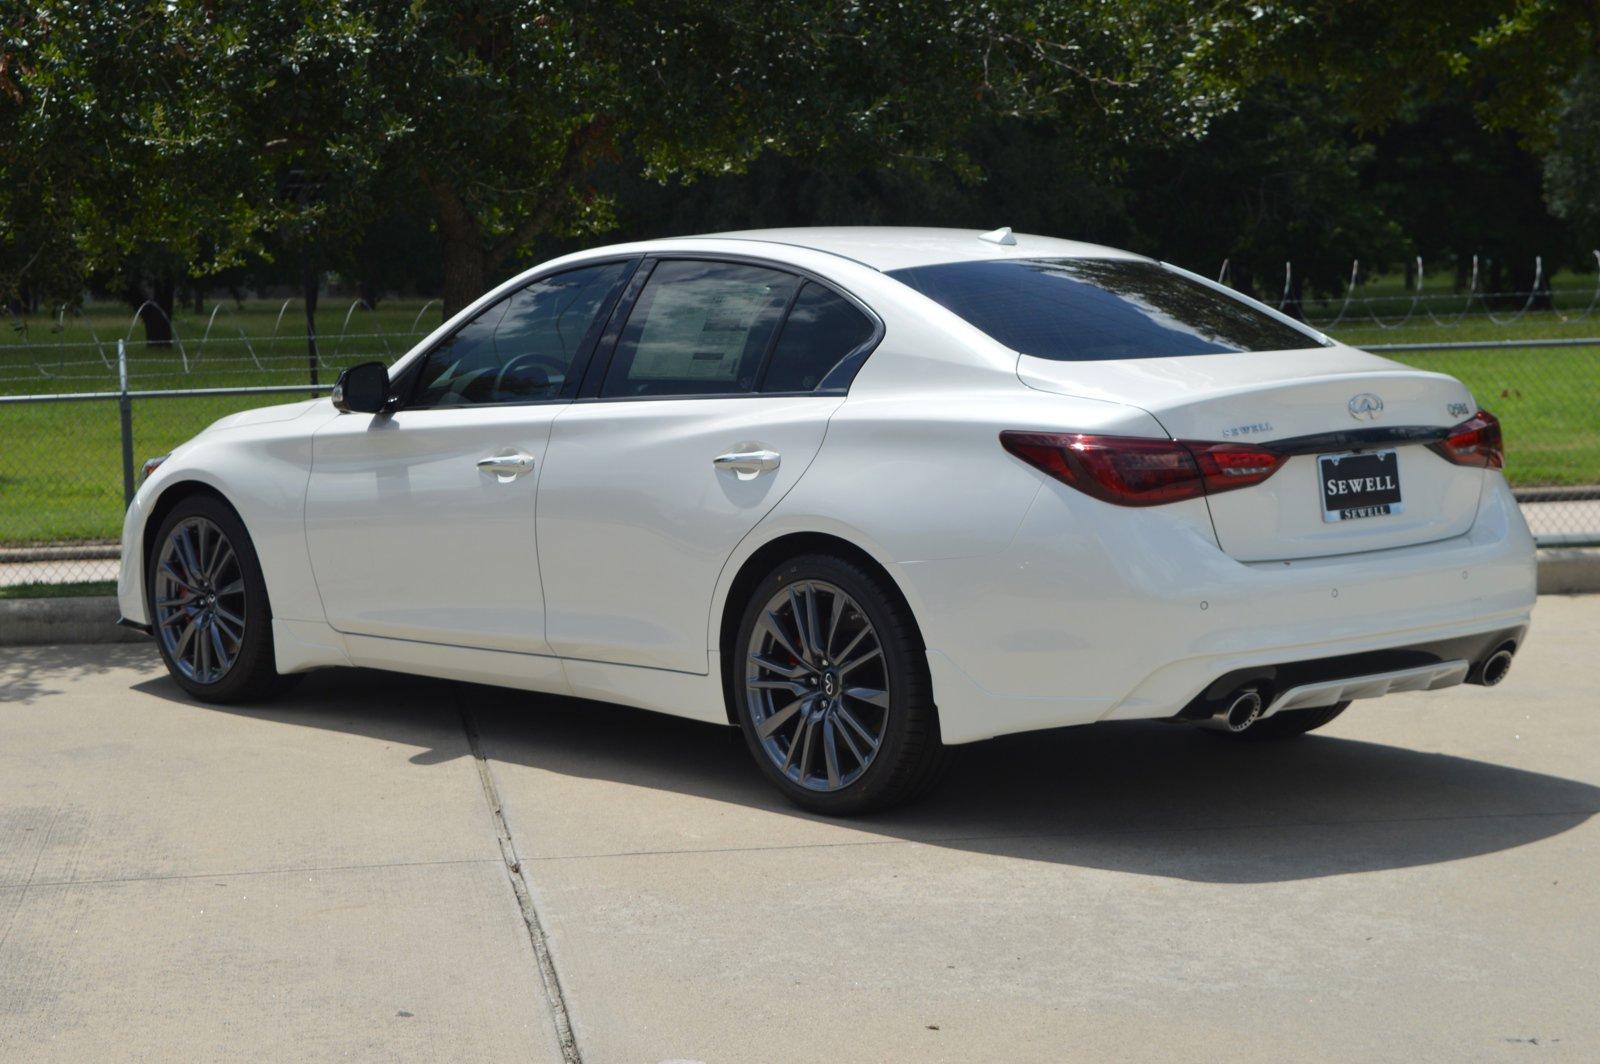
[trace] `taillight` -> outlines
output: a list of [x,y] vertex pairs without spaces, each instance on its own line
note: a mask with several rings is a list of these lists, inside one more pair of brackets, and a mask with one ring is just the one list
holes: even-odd
[[1204,477],[1207,492],[1212,494],[1259,484],[1273,474],[1287,460],[1286,456],[1256,447],[1227,443],[1184,442],[1185,446],[1194,454]]
[[1163,504],[1253,485],[1265,480],[1284,462],[1284,457],[1258,448],[1226,443],[1196,443],[1168,440],[1069,433],[1044,433],[1009,431],[1000,433],[1004,449],[1053,477],[1103,501],[1126,506],[1146,506]]
[[1480,410],[1470,419],[1452,428],[1446,439],[1430,445],[1431,449],[1453,464],[1494,469],[1503,469],[1504,457],[1502,434],[1498,420],[1490,413]]

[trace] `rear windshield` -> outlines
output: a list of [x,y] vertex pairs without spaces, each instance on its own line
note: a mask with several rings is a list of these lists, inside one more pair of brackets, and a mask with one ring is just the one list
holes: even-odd
[[1059,361],[1084,361],[1168,357],[1215,353],[1289,350],[1323,346],[1320,340],[1238,300],[1152,261],[1097,259],[964,261],[896,270],[889,274],[928,296],[1006,346],[1023,354]]

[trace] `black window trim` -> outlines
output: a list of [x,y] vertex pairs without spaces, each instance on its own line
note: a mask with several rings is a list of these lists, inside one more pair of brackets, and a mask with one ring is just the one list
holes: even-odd
[[[884,337],[886,330],[881,318],[870,306],[834,281],[805,268],[783,261],[756,255],[689,251],[648,251],[612,311],[573,403],[643,402],[700,399],[737,400],[741,399],[847,395],[856,374]],[[785,273],[800,279],[765,350],[753,388],[747,391],[636,396],[601,396],[600,390],[613,358],[621,334],[652,271],[662,261],[704,261],[745,265]],[[794,303],[807,280],[841,297],[866,316],[872,327],[871,335],[839,360],[814,389],[765,393],[758,390]]]
[[579,262],[562,264],[526,277],[501,292],[500,299],[489,302],[483,310],[510,299],[528,287],[555,276],[588,268],[623,263],[628,267],[603,300],[595,323],[588,329],[575,355],[559,396],[540,399],[522,399],[443,406],[413,406],[424,368],[436,351],[453,341],[462,329],[477,320],[482,311],[465,320],[409,362],[401,372],[400,393],[396,395],[394,412],[445,410],[458,411],[482,408],[568,404],[576,399],[586,375],[595,354],[606,338],[606,324],[623,296],[633,291],[633,283],[640,273],[646,257],[635,253],[600,257]]

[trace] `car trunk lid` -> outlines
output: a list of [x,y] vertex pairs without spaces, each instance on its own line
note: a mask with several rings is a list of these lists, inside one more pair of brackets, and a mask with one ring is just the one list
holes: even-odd
[[1117,361],[1067,362],[1020,356],[1018,372],[1024,383],[1038,389],[1126,403],[1148,410],[1175,439],[1259,445],[1289,454],[1280,469],[1259,484],[1206,497],[1222,550],[1241,561],[1287,560],[1392,548],[1464,534],[1475,519],[1484,470],[1452,464],[1427,445],[1476,410],[1465,386],[1448,376],[1420,371],[1345,346],[1289,352],[1250,352]]

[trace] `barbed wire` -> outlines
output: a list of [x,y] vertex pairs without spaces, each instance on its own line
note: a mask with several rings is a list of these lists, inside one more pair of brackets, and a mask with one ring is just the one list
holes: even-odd
[[[1356,293],[1363,280],[1359,259],[1353,260],[1350,275],[1338,313],[1332,318],[1306,319],[1321,328],[1334,328],[1350,319],[1353,306],[1359,302],[1362,313],[1370,323],[1384,330],[1399,328],[1409,323],[1420,308],[1435,326],[1457,325],[1469,315],[1475,302],[1482,306],[1481,314],[1497,325],[1508,325],[1523,319],[1542,298],[1549,300],[1549,308],[1561,322],[1586,320],[1600,308],[1600,250],[1593,250],[1597,268],[1595,288],[1584,310],[1571,314],[1562,313],[1556,300],[1574,290],[1558,290],[1546,284],[1542,255],[1535,256],[1533,281],[1528,291],[1486,293],[1480,290],[1481,264],[1479,255],[1472,255],[1470,275],[1465,294],[1458,292],[1432,294],[1424,292],[1425,274],[1423,258],[1419,254],[1415,259],[1411,295],[1362,296]],[[1278,309],[1289,310],[1297,301],[1302,309],[1308,301],[1294,296],[1292,282],[1293,270],[1291,261],[1285,263],[1285,281]],[[1374,308],[1375,303],[1396,302],[1410,299],[1403,315],[1396,320],[1385,321]],[[1452,317],[1440,317],[1427,302],[1464,300],[1460,310]],[[1490,300],[1521,299],[1521,307],[1509,314],[1497,314]],[[1228,284],[1231,270],[1231,260],[1224,259],[1218,275],[1219,283]]]
[[[150,300],[135,309],[121,340],[133,351],[140,342],[133,335],[147,314],[159,316],[171,334],[169,341],[147,341],[129,363],[129,376],[146,380],[158,377],[190,377],[204,365],[208,371],[278,376],[337,369],[349,353],[392,361],[433,330],[423,327],[423,317],[441,301],[429,298],[417,311],[408,330],[350,331],[358,313],[376,313],[364,299],[354,299],[346,308],[338,331],[329,342],[315,333],[284,333],[284,320],[294,298],[281,303],[270,332],[251,332],[238,322],[239,310],[218,301],[197,337],[182,332],[171,316]],[[1420,254],[1413,259],[1408,291],[1373,295],[1362,290],[1370,281],[1355,258],[1336,313],[1306,320],[1324,330],[1346,325],[1394,331],[1422,317],[1435,326],[1452,327],[1472,318],[1485,318],[1497,325],[1511,325],[1536,312],[1550,312],[1560,323],[1577,322],[1600,316],[1600,251],[1592,251],[1597,267],[1595,288],[1555,288],[1546,282],[1542,256],[1535,256],[1533,284],[1527,291],[1482,291],[1482,260],[1474,254],[1464,290],[1427,292],[1425,264]],[[0,343],[0,384],[53,381],[95,380],[116,372],[116,341],[104,339],[89,325],[90,340],[28,341],[26,320],[5,308],[25,343]],[[1293,261],[1286,261],[1278,309],[1304,312],[1313,304],[1330,302],[1295,296]],[[1232,260],[1225,257],[1216,276],[1219,284],[1232,285]],[[66,329],[66,305],[57,308],[51,331]],[[1588,296],[1580,310],[1561,305]],[[1500,313],[1495,306],[1515,302],[1516,310]],[[74,352],[93,353],[93,358],[68,358]],[[299,348],[293,354],[280,351],[291,342]],[[1383,309],[1403,304],[1403,309],[1385,315]],[[156,344],[170,345],[165,356]]]

